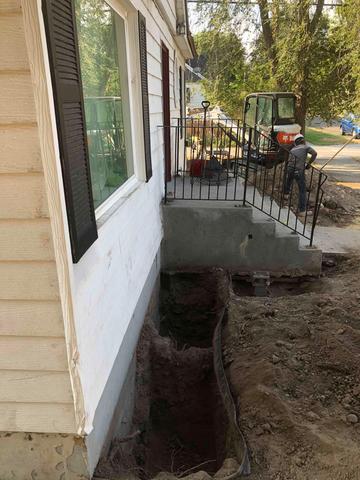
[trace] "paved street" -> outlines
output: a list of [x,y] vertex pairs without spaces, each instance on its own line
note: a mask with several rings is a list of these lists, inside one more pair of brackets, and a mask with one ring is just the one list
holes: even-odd
[[[360,250],[360,224],[354,224],[344,228],[318,226],[315,233],[315,244],[325,252],[330,253],[345,253],[356,250]],[[324,170],[329,176],[329,177],[343,185],[355,189],[360,189],[360,143],[351,144],[344,148],[337,157],[328,164]],[[341,144],[334,146],[318,146],[314,147],[318,153],[318,157],[316,162],[316,166],[321,167],[333,156],[335,152],[341,148]]]
[[[353,188],[360,188],[360,143],[353,144],[351,143],[340,152],[341,153],[325,167],[324,171],[330,175],[335,180]],[[341,147],[341,145],[332,146],[318,146],[314,147],[318,153],[316,164],[319,168],[326,163]]]

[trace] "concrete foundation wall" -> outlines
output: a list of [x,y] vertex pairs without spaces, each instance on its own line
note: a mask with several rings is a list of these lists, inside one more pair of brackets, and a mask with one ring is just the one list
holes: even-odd
[[222,267],[231,270],[244,272],[258,270],[293,275],[318,275],[321,270],[321,251],[313,248],[300,248],[298,236],[291,233],[279,236],[276,232],[275,220],[270,219],[254,220],[251,207],[243,207],[234,202],[198,201],[181,201],[177,200],[163,206],[164,239],[162,245],[162,268],[169,269],[175,269],[201,267]]
[[132,416],[134,404],[135,386],[135,373],[136,369],[135,354],[137,344],[146,314],[150,316],[155,322],[158,314],[160,255],[157,255],[153,264],[142,291],[120,348],[104,390],[95,412],[92,432],[86,437],[86,443],[88,450],[88,460],[89,470],[92,474],[101,454],[106,453],[112,439],[125,436],[129,433],[132,426]]
[[76,436],[63,434],[15,433],[0,433],[0,480],[83,480],[88,479],[86,459],[86,450],[84,439]]

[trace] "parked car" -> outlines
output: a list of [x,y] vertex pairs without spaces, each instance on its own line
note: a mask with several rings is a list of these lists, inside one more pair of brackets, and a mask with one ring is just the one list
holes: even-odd
[[348,134],[352,135],[356,138],[360,138],[360,116],[356,116],[352,114],[350,114],[350,115],[342,119],[340,123],[340,128],[342,135],[344,135]]

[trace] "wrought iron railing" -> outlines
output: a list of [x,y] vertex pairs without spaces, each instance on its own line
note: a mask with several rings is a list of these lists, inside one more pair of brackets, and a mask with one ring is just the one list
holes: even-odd
[[297,174],[292,182],[289,181],[289,175],[295,176],[288,161],[288,150],[278,144],[276,140],[258,129],[242,125],[239,120],[206,118],[206,108],[201,118],[175,119],[171,126],[172,156],[172,174],[171,181],[165,182],[165,202],[173,199],[233,201],[238,202],[242,205],[251,205],[276,221],[309,240],[311,246],[313,242],[314,232],[323,196],[323,186],[327,176],[320,170],[309,164],[305,174],[306,182],[305,200],[303,197],[300,213],[299,208],[300,201]]

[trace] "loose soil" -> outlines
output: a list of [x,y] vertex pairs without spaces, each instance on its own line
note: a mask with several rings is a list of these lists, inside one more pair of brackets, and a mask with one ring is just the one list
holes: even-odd
[[358,315],[360,298],[360,257],[336,257],[324,259],[324,275],[318,279],[279,279],[270,285],[268,297],[256,297],[249,281],[241,276],[233,277],[232,289],[225,280],[225,272],[166,275],[162,277],[161,336],[151,322],[145,322],[137,354],[137,398],[134,419],[134,436],[124,443],[120,440],[113,442],[109,455],[100,462],[97,473],[98,477],[112,479],[128,477],[145,480],[157,476],[157,480],[174,480],[178,477],[189,480],[225,479],[228,468],[217,469],[231,463],[233,473],[238,465],[235,459],[227,422],[217,390],[214,376],[211,337],[220,311],[228,301],[227,321],[223,333],[223,358],[233,397],[238,410],[239,425],[246,438],[250,454],[251,470],[250,480],[360,480],[360,474],[360,320]]
[[137,350],[137,388],[133,430],[139,433],[128,442],[114,441],[108,456],[100,461],[96,476],[111,479],[130,472],[134,473],[143,480],[149,479],[164,471],[172,475],[184,477],[188,474],[201,471],[213,474],[220,469],[225,459],[227,419],[217,386],[213,365],[212,336],[219,317],[219,311],[223,309],[228,293],[228,280],[225,289],[224,280],[229,278],[223,272],[216,270],[212,272],[193,273],[161,274],[160,334],[149,319],[144,326]]
[[360,224],[360,190],[351,188],[343,185],[339,185],[338,182],[329,177],[324,185],[324,192],[323,203],[320,209],[317,224],[324,226],[331,226],[342,227]]
[[259,298],[231,295],[228,319],[223,346],[224,362],[239,412],[240,426],[246,437],[250,451],[252,471],[249,480],[356,480],[360,478],[360,460],[359,456],[360,434],[360,331],[359,306],[360,258],[350,258],[333,267],[332,260],[327,262],[328,270],[326,276],[313,283],[309,292],[296,295]]

